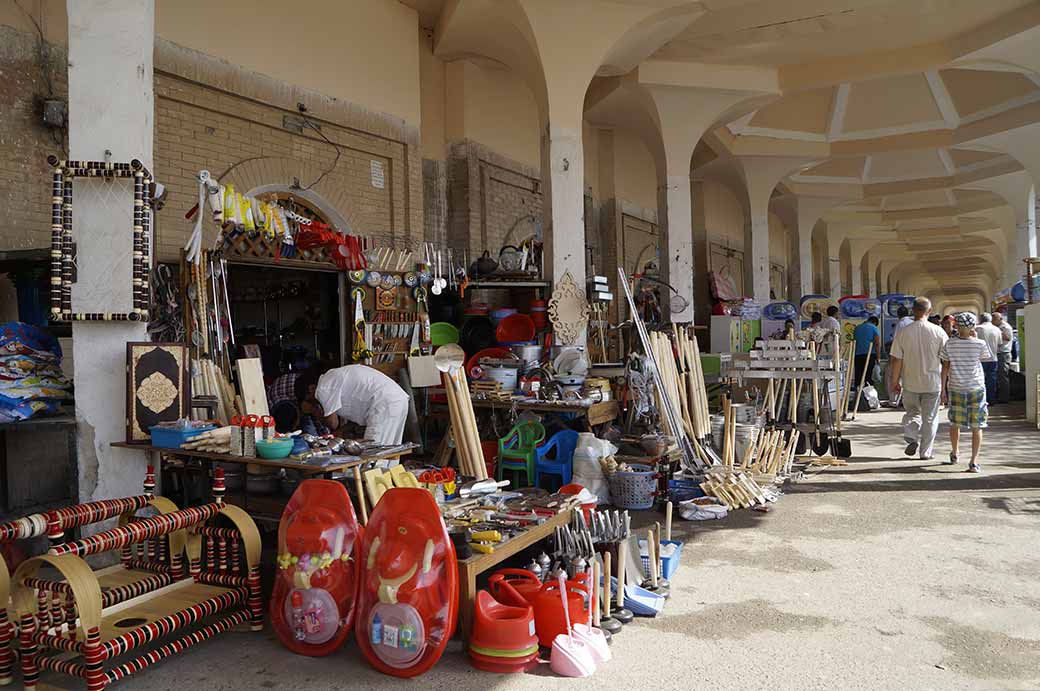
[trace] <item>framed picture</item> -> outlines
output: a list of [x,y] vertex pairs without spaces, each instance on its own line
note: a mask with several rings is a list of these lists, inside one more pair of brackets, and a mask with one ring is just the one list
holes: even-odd
[[127,342],[127,395],[126,402],[127,442],[147,444],[150,440],[150,427],[159,423],[173,421],[188,417],[191,398],[191,384],[188,346],[181,343]]
[[[50,155],[48,162],[52,168],[51,278],[51,321],[148,321],[150,294],[149,274],[151,265],[149,241],[150,236],[152,175],[139,160],[123,163],[99,161],[65,161]],[[133,183],[133,223],[129,234],[132,238],[133,265],[132,272],[132,309],[127,313],[107,312],[72,312],[71,297],[75,263],[73,229],[73,183],[76,178],[130,178]]]

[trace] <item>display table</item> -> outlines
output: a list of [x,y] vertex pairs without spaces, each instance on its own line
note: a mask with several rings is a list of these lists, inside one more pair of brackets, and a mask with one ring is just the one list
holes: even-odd
[[477,576],[491,569],[535,543],[553,534],[556,528],[568,525],[574,509],[567,508],[548,518],[544,523],[534,526],[510,539],[495,545],[494,552],[490,554],[474,553],[470,558],[458,561],[459,591],[459,624],[458,631],[463,641],[468,641],[472,628],[477,590],[476,584]]
[[[147,445],[116,442],[111,446],[154,453],[158,456],[158,470],[162,473],[164,461],[173,458],[184,460],[193,459],[199,462],[204,472],[210,473],[214,462],[261,466],[269,468],[294,470],[303,474],[331,479],[335,473],[351,470],[358,498],[358,512],[362,524],[367,523],[368,512],[361,477],[361,467],[376,461],[398,460],[415,448],[407,446],[385,452],[377,452],[360,457],[348,456],[321,457],[299,461],[290,458],[276,459],[267,459],[191,450],[164,448]],[[251,504],[247,488],[249,482],[245,482],[240,492],[228,491],[226,502],[239,505],[257,519],[277,521],[280,517],[280,511],[287,498],[263,496]],[[277,511],[277,515],[271,514],[272,509]],[[186,466],[177,470],[187,470]]]

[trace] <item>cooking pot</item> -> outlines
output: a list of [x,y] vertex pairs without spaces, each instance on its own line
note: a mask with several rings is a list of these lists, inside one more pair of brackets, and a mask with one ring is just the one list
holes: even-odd
[[511,352],[517,356],[529,368],[537,367],[541,359],[542,353],[542,346],[535,344],[523,344],[521,345],[515,345],[510,347]]

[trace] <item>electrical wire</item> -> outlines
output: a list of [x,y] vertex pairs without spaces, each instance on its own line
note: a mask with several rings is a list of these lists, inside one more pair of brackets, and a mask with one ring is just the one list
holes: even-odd
[[[37,33],[37,56],[38,64],[47,92],[47,99],[55,99],[55,93],[53,77],[54,66],[50,46],[46,39],[41,25],[34,15],[30,12],[17,0],[13,0],[14,4],[32,23]],[[67,134],[67,121],[60,127],[50,129],[50,135],[56,146],[62,151],[63,155],[67,156],[66,138]]]
[[306,190],[310,190],[319,183],[329,174],[336,169],[341,156],[342,151],[338,144],[329,139],[313,121],[306,116],[305,112],[301,109],[300,114],[303,120],[304,124],[313,130],[324,140],[335,149],[336,154],[331,166],[326,169],[311,183],[301,189]]

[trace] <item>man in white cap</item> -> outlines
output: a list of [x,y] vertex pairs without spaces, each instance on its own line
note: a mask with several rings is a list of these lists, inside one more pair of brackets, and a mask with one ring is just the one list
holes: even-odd
[[972,448],[968,471],[978,473],[980,469],[978,458],[981,447],[983,429],[987,427],[988,413],[983,363],[993,359],[993,354],[987,342],[971,334],[977,325],[975,315],[969,312],[962,312],[954,318],[959,337],[949,339],[941,349],[940,356],[942,363],[943,399],[949,401],[949,411],[951,451],[948,463],[954,464],[958,462],[959,436],[961,429],[972,433]]
[[943,329],[927,320],[932,305],[926,297],[917,297],[913,307],[914,321],[896,334],[890,352],[890,372],[889,391],[896,396],[901,392],[905,413],[903,417],[904,438],[907,443],[905,450],[906,456],[913,456],[919,452],[921,459],[925,460],[933,458],[933,446],[938,427],[938,408],[942,389],[940,351],[948,337]]

